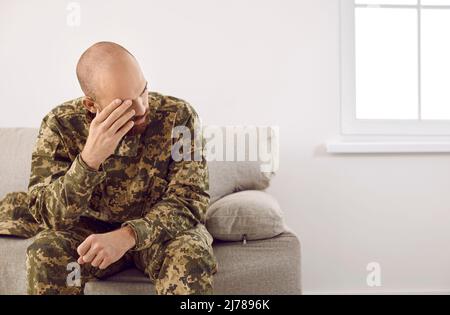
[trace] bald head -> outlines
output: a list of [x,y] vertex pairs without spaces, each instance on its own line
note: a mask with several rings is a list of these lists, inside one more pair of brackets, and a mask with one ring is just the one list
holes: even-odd
[[[107,106],[116,99],[130,100],[134,103],[133,108],[136,113],[136,120],[148,114],[148,98],[147,83],[136,59],[130,52],[120,45],[112,42],[100,42],[91,46],[83,53],[78,62],[76,70],[77,76],[82,90],[86,96],[83,100],[84,106],[92,113],[100,112]],[[136,125],[134,129],[139,127]]]
[[[134,76],[138,76],[142,75],[141,71],[137,62],[133,55],[121,45],[111,42],[98,42],[87,49],[81,56],[77,65],[76,72],[80,86],[85,95],[94,99],[98,99],[99,94],[104,94],[104,88],[110,86],[112,81],[117,80],[116,76],[121,75]],[[127,97],[132,95],[123,95]]]

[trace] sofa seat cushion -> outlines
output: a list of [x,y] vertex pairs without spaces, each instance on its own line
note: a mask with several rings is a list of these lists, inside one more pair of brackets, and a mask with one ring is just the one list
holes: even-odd
[[13,295],[22,294],[26,294],[27,289],[26,282],[26,251],[28,246],[32,244],[33,238],[27,239],[23,239],[11,236],[0,236],[0,295],[9,294]]

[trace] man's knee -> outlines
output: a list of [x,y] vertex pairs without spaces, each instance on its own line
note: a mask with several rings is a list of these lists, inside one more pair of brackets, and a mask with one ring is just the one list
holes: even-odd
[[68,269],[70,263],[76,262],[76,248],[77,240],[73,239],[69,234],[61,232],[49,231],[44,231],[39,233],[36,239],[27,249],[27,266],[28,292],[31,294],[48,294],[75,293],[79,293],[79,289],[68,286],[66,281],[72,269]]
[[184,234],[170,241],[165,250],[165,256],[155,287],[158,294],[212,294],[213,286],[213,275],[217,270],[217,262],[211,244],[206,241],[203,237],[193,234]]
[[73,237],[66,233],[46,230],[38,234],[36,238],[33,242],[27,249],[27,258],[43,264],[47,264],[55,266],[61,265],[69,256],[72,260],[76,253],[77,241]]

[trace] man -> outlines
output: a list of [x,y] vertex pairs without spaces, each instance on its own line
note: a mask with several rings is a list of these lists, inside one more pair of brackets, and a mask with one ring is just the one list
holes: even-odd
[[[193,107],[179,99],[148,91],[148,84],[135,58],[122,46],[109,42],[101,42],[93,45],[82,54],[77,66],[77,76],[85,96],[65,103],[53,109],[43,120],[32,156],[31,174],[28,193],[9,194],[0,204],[0,221],[11,213],[15,213],[13,222],[5,220],[0,225],[0,234],[30,236],[30,231],[38,232],[37,237],[27,250],[28,294],[83,294],[84,283],[94,278],[103,278],[133,265],[144,272],[154,284],[157,294],[212,294],[213,276],[217,271],[217,263],[212,248],[212,238],[204,226],[206,209],[209,205],[207,164],[202,151],[199,159],[174,159],[172,150],[177,139],[172,134],[174,127],[183,126],[191,133],[187,146],[192,154],[202,150],[194,136],[197,132],[199,118]],[[78,286],[68,283],[68,265],[75,262],[81,266],[81,278]],[[37,224],[30,223],[29,212]]]

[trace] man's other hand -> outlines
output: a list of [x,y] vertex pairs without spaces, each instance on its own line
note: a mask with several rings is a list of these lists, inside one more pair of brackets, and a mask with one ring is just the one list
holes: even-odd
[[88,237],[78,246],[77,251],[80,256],[78,260],[78,264],[90,263],[93,267],[97,267],[100,269],[105,269],[110,265],[119,260],[129,250],[134,247],[136,242],[134,232],[130,227],[123,227],[123,228],[110,232],[102,234],[93,234]]

